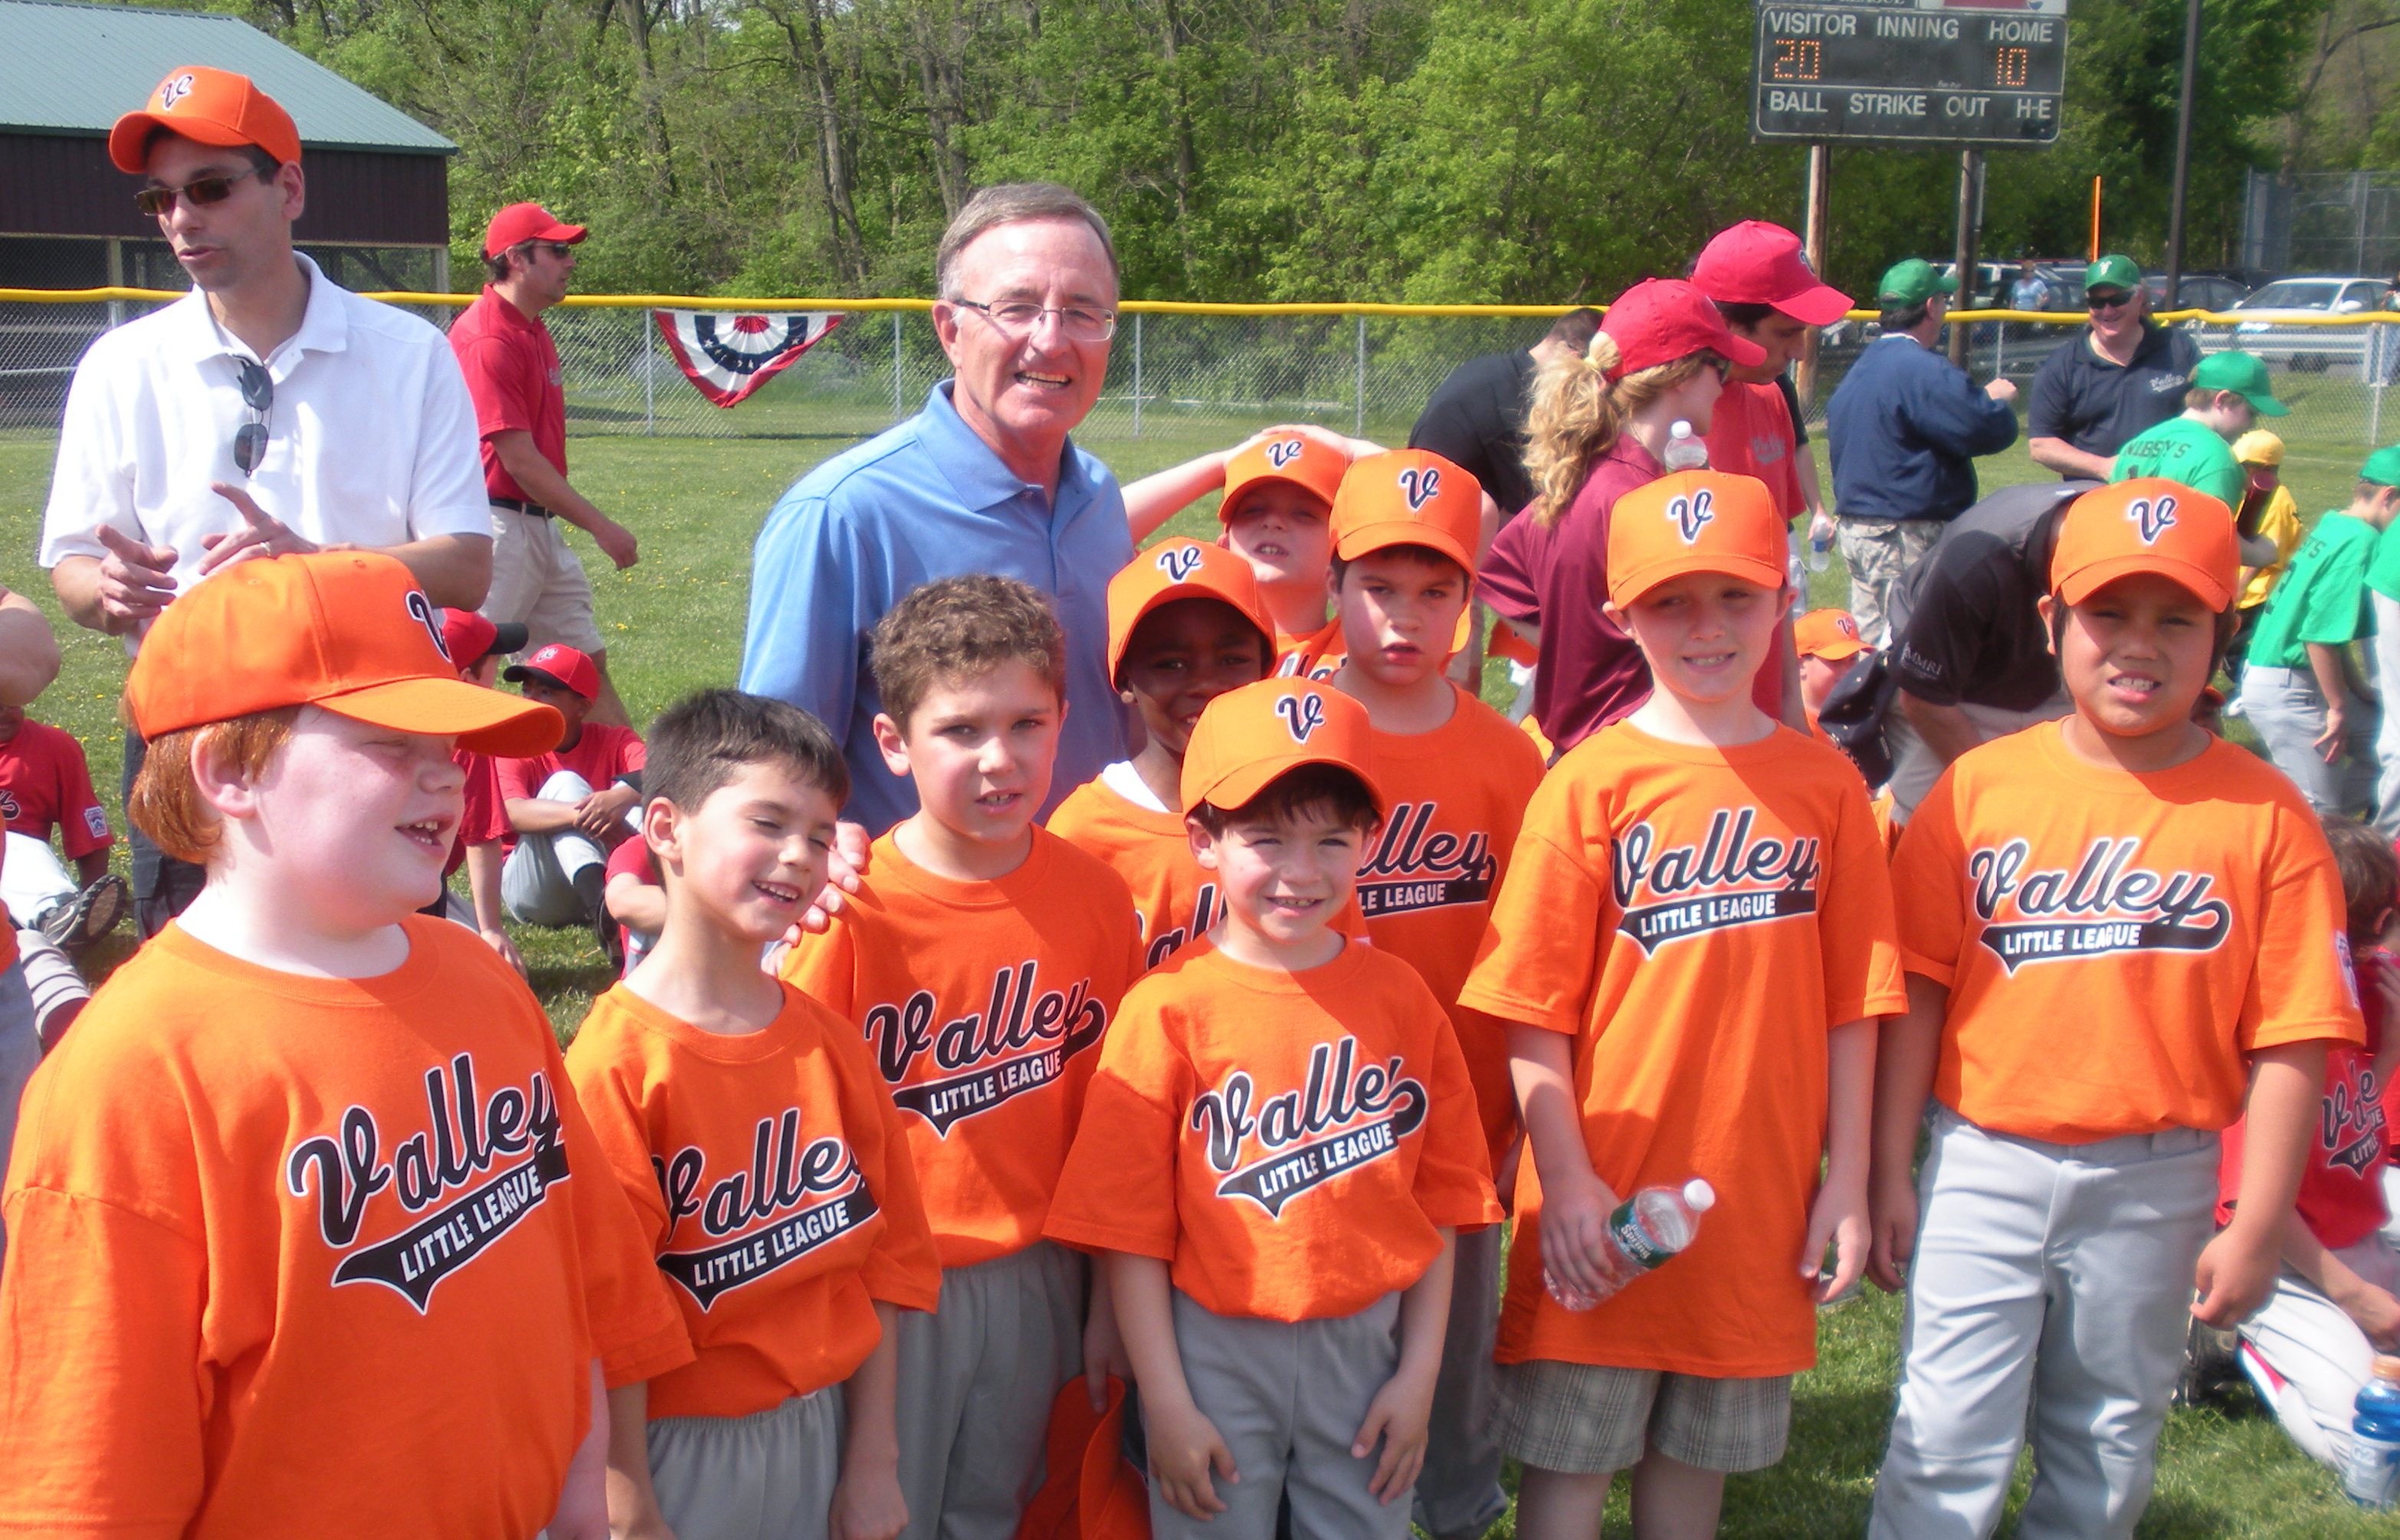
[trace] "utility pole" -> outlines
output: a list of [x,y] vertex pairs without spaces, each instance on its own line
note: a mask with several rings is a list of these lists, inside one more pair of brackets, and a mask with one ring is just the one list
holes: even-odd
[[2171,310],[2176,307],[2185,254],[2186,217],[2196,71],[2201,32],[2201,0],[2187,0],[2187,8],[2166,260],[2164,307]]

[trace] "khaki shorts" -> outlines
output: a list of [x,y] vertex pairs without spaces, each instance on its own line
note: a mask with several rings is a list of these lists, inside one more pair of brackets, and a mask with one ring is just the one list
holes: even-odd
[[494,541],[492,579],[481,613],[495,622],[522,622],[528,628],[528,650],[559,642],[590,654],[603,650],[604,643],[596,628],[592,590],[580,563],[565,540],[560,520],[494,506],[491,511]]
[[653,1420],[648,1426],[648,1455],[661,1510],[679,1540],[827,1540],[833,1491],[839,1475],[845,1420],[844,1389],[836,1383],[747,1417],[691,1417]]
[[1744,1472],[1771,1467],[1785,1452],[1791,1416],[1791,1377],[1714,1379],[1667,1371],[1536,1359],[1500,1367],[1502,1447],[1507,1454],[1531,1466],[1570,1474],[1602,1475],[1632,1466],[1652,1448],[1679,1463],[1711,1471]]

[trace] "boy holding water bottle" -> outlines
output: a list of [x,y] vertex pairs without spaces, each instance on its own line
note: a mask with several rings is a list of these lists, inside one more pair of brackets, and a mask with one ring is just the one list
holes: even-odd
[[[1519,1168],[1514,1245],[1500,1329],[1503,1448],[1524,1463],[1516,1532],[1524,1540],[1586,1540],[1598,1532],[1615,1471],[1630,1467],[1637,1506],[1681,1534],[1713,1531],[1726,1473],[1774,1465],[1787,1441],[1792,1375],[1815,1362],[1816,1305],[1849,1288],[1864,1265],[1867,1136],[1876,1017],[1903,1006],[1889,879],[1863,784],[1839,752],[1775,722],[1752,702],[1751,685],[1790,607],[1784,528],[1760,482],[1700,470],[1666,475],[1620,497],[1607,534],[1608,617],[1639,645],[1656,683],[1646,702],[1567,752],[1534,795],[1478,961],[1458,1003],[1510,1023],[1512,1070],[1533,1156]],[[1670,1284],[1637,1280],[1611,1294],[1622,1272],[1611,1220],[1623,1196],[1698,1178],[1717,1198]]]

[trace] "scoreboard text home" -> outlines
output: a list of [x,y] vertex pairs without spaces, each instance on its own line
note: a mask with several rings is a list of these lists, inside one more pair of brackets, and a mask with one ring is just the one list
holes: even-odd
[[1858,0],[1844,5],[1761,0],[1758,9],[1753,129],[1762,138],[1812,140],[1910,140],[1984,144],[2046,145],[2057,137],[2065,86],[2066,0]]

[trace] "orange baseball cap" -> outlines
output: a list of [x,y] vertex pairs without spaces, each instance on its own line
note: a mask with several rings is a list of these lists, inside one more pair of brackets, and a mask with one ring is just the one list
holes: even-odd
[[1114,681],[1127,644],[1143,619],[1159,606],[1187,599],[1207,598],[1228,604],[1261,634],[1265,667],[1272,668],[1275,652],[1274,625],[1266,611],[1253,574],[1247,562],[1225,548],[1174,537],[1140,552],[1110,581],[1107,592],[1110,678]]
[[138,175],[145,171],[147,149],[152,137],[161,129],[212,146],[253,145],[282,164],[301,160],[301,141],[290,114],[245,75],[204,66],[182,65],[170,70],[153,91],[144,108],[122,115],[113,126],[107,143],[111,161],[122,171]]
[[552,708],[467,683],[443,648],[440,614],[399,561],[378,552],[318,552],[243,561],[197,584],[168,606],[151,627],[128,678],[125,701],[136,729],[148,740],[172,731],[290,706],[313,704],[343,716],[407,732],[456,737],[464,748],[502,756],[528,756],[552,749],[564,732],[564,722]]
[[1365,784],[1380,813],[1387,803],[1370,770],[1370,727],[1366,708],[1324,682],[1277,676],[1236,688],[1207,702],[1187,745],[1180,779],[1182,810],[1187,815],[1204,801],[1229,811],[1247,804],[1284,773],[1308,764],[1326,764],[1350,770]]
[[2185,587],[2219,613],[2231,603],[2241,564],[2233,512],[2221,499],[2166,478],[2135,478],[2089,491],[2071,502],[2061,521],[2051,567],[2052,587],[2065,603],[2075,606],[2109,581],[2137,572],[2155,572]]
[[1610,601],[1622,607],[1667,579],[1693,572],[1722,573],[1773,589],[1786,582],[1788,570],[1786,525],[1775,509],[1766,484],[1754,478],[1704,469],[1665,475],[1618,497],[1611,512],[1606,552]]
[[1848,611],[1829,607],[1807,612],[1795,622],[1795,648],[1798,655],[1837,661],[1871,650],[1861,638],[1855,620]]
[[1442,552],[1474,577],[1481,521],[1482,488],[1475,476],[1442,457],[1425,450],[1402,449],[1365,457],[1350,464],[1333,500],[1330,525],[1334,555],[1344,562],[1395,545],[1421,545]]
[[1311,438],[1296,433],[1268,438],[1235,454],[1227,461],[1224,492],[1218,510],[1220,521],[1227,520],[1241,493],[1253,484],[1264,481],[1278,481],[1301,487],[1330,504],[1334,501],[1350,463],[1345,455]]

